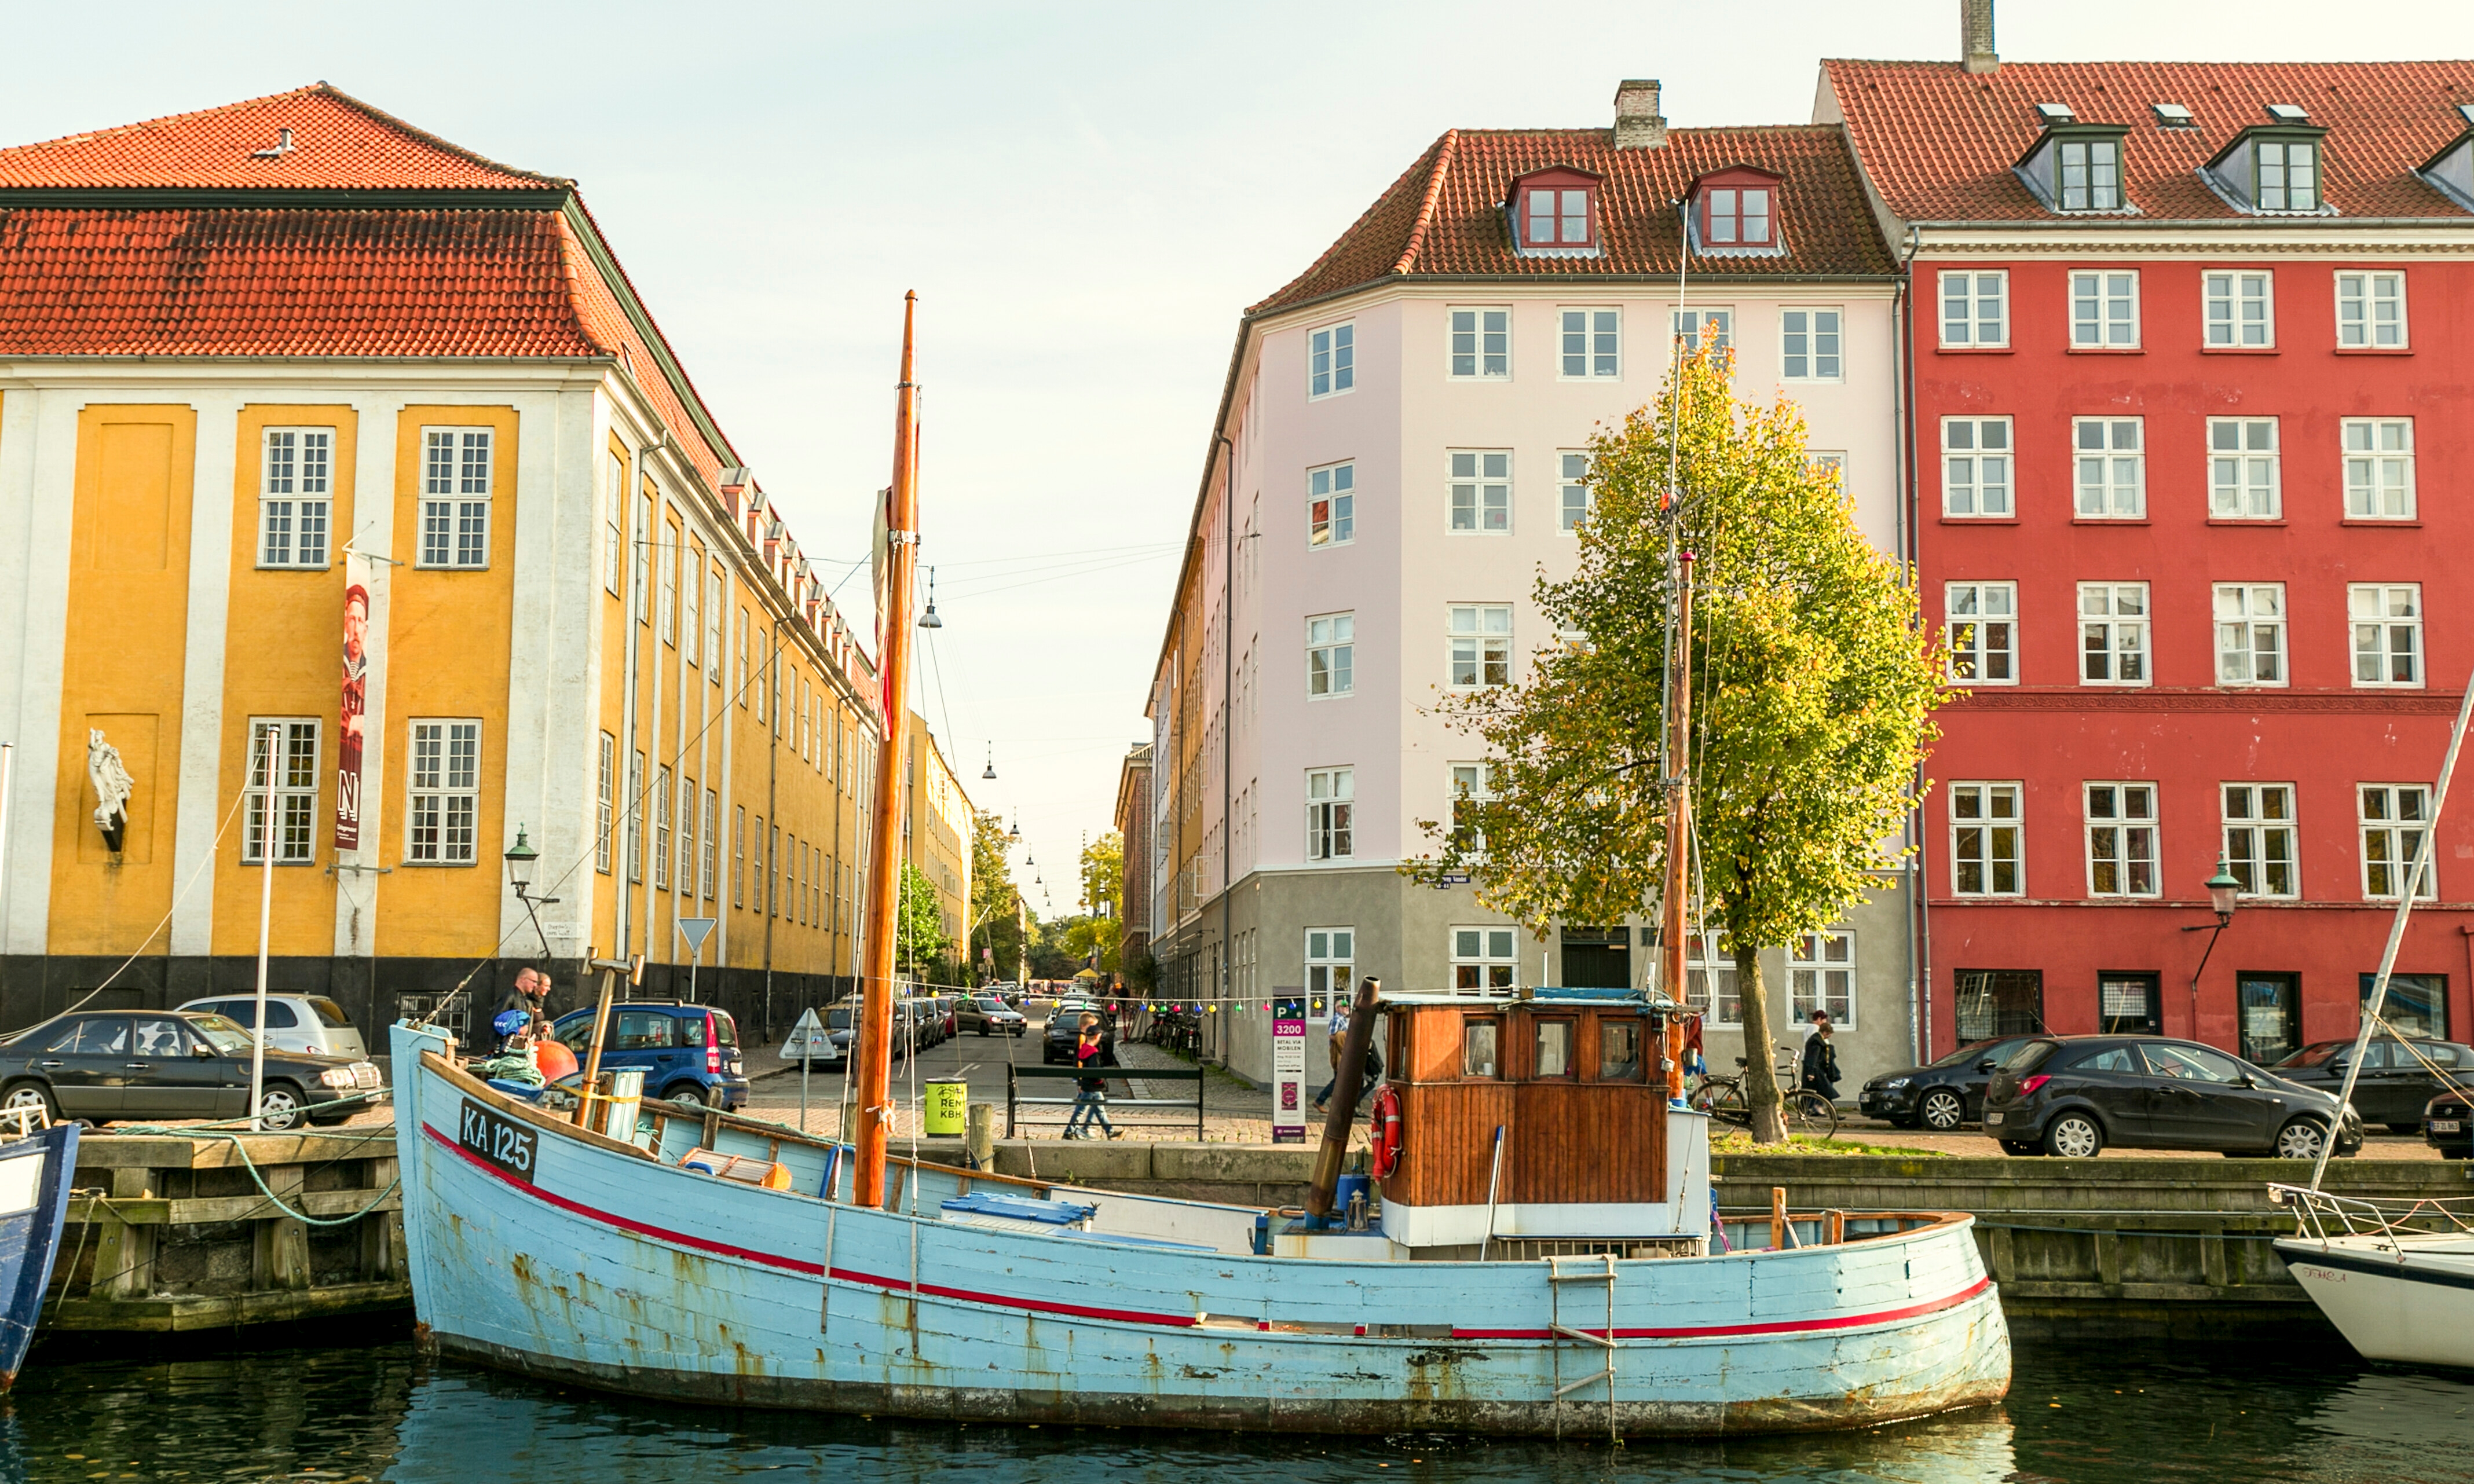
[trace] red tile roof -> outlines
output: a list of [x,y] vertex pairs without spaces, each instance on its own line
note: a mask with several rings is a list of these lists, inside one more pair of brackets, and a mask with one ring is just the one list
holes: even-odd
[[[117,188],[539,190],[563,187],[569,182],[498,164],[429,134],[321,83],[290,92],[0,151],[0,189]],[[278,158],[258,158],[255,152],[276,147],[285,127],[293,132],[293,149]]]
[[[1677,271],[1682,229],[1675,205],[1694,179],[1729,165],[1751,164],[1784,177],[1780,206],[1784,254],[1763,256],[1693,256],[1691,273],[1734,276],[1887,275],[1895,270],[1893,255],[1879,235],[1841,132],[1831,126],[1670,130],[1664,148],[1615,150],[1610,130],[1452,131],[1437,141],[1302,275],[1251,308],[1249,314],[1283,308],[1388,279],[1428,276],[1561,279],[1576,276],[1671,275]],[[1514,251],[1502,204],[1515,178],[1552,164],[1601,174],[1602,256],[1523,256]]]
[[[2269,123],[2267,104],[2297,104],[2327,133],[2323,148],[2324,198],[2344,217],[2466,219],[2466,213],[2413,172],[2468,127],[2455,106],[2474,100],[2474,62],[2324,63],[2003,63],[1995,74],[1970,75],[1956,62],[1834,61],[1824,61],[1825,76],[1873,183],[1900,218],[1918,221],[2055,220],[2010,170],[2040,134],[2037,103],[2066,103],[2081,122],[2127,125],[2123,180],[2130,202],[2150,220],[2223,220],[2243,217],[2196,175],[2242,129]],[[2161,129],[2149,106],[2176,102],[2192,109],[2196,129]]]

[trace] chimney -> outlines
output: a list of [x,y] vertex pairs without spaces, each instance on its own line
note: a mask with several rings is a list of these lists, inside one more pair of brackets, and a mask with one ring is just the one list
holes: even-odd
[[1627,80],[1620,83],[1615,97],[1615,119],[1613,137],[1613,147],[1618,150],[1664,148],[1666,141],[1666,122],[1660,112],[1661,84],[1656,80]]
[[1963,70],[1971,74],[1997,74],[2001,64],[1996,51],[1994,0],[1961,0]]

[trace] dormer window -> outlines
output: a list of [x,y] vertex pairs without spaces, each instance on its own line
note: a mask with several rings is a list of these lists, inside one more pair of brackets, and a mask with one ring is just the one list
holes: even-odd
[[1525,226],[1522,239],[1531,245],[1587,246],[1592,241],[1590,190],[1583,188],[1555,188],[1539,186],[1525,192]]
[[1690,188],[1692,229],[1699,252],[1773,255],[1782,250],[1780,216],[1783,177],[1746,165],[1734,165],[1700,178]]
[[2307,140],[2261,140],[2256,151],[2256,203],[2263,211],[2310,211],[2318,209],[2316,142]]
[[1525,255],[1595,256],[1600,244],[1597,220],[1598,193],[1602,177],[1567,166],[1552,166],[1516,179],[1506,202],[1517,251]]
[[2066,211],[2120,209],[2122,200],[2121,184],[2121,140],[2113,138],[2092,138],[2084,140],[2064,140],[2059,143],[2058,205]]
[[2045,128],[2036,143],[2013,169],[2049,210],[2059,212],[2117,212],[2130,209],[2123,184],[2123,141],[2126,131],[2123,126],[2077,123],[2061,105],[2042,105],[2037,110]]
[[2310,124],[2306,110],[2293,104],[2271,104],[2266,109],[2272,122],[2244,130],[2209,163],[2203,175],[2218,191],[2241,209],[2257,213],[2323,214],[2330,211],[2323,193],[2320,147],[2327,130]]

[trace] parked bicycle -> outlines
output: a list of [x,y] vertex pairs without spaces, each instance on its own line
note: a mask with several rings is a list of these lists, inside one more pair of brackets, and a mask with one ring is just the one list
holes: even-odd
[[[1829,1141],[1839,1130],[1839,1115],[1833,1103],[1817,1091],[1800,1086],[1800,1066],[1792,1048],[1782,1044],[1778,1049],[1784,1054],[1773,1070],[1783,1092],[1782,1113],[1788,1134]],[[1752,1110],[1740,1075],[1707,1074],[1689,1101],[1693,1109],[1709,1114],[1714,1122],[1747,1130],[1752,1126]],[[1739,1069],[1747,1065],[1747,1058],[1737,1058],[1734,1062]]]

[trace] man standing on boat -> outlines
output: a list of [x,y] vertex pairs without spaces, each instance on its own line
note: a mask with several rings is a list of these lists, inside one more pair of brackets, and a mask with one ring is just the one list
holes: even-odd
[[513,985],[499,1007],[499,1011],[518,1010],[527,1013],[536,1031],[547,1027],[548,1021],[546,1011],[546,1001],[549,986],[546,977],[533,967],[525,966],[517,972]]
[[1802,1086],[1835,1102],[1837,1097],[1837,1083],[1840,1073],[1831,1043],[1832,1026],[1826,1010],[1816,1010],[1811,1014],[1812,1031],[1805,1043],[1802,1056]]

